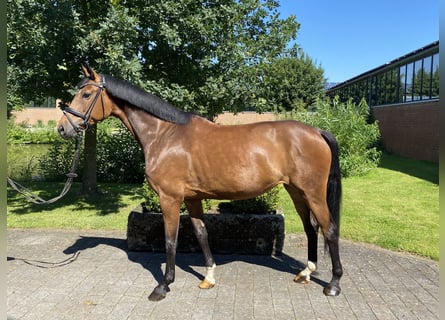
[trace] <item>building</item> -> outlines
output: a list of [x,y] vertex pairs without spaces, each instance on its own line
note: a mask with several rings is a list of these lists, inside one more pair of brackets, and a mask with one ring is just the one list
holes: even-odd
[[390,152],[415,159],[439,162],[439,107],[440,103],[439,96],[439,40],[428,45],[332,87],[326,92],[330,96],[338,96],[343,101],[350,99],[357,103],[362,99],[366,100],[375,118],[378,122],[384,146]]

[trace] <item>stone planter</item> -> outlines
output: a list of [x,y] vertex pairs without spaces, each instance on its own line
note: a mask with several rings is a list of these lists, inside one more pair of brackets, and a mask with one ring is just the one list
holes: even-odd
[[[213,253],[232,254],[245,254],[278,255],[282,252],[284,240],[284,214],[230,214],[208,213],[203,216],[209,237],[209,244]],[[144,251],[161,252],[165,251],[164,227],[162,214],[144,212],[140,206],[132,211],[128,217],[127,232],[127,242],[129,251]],[[181,215],[177,252],[200,252],[201,250],[194,234],[192,225],[188,215]]]

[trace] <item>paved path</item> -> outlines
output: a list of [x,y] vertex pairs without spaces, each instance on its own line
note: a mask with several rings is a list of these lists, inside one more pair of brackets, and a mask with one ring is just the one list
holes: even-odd
[[361,319],[438,319],[439,301],[439,270],[438,263],[425,259],[388,251],[371,246],[341,240],[341,250],[344,273],[342,280],[342,292],[340,296],[327,298],[322,293],[322,287],[330,278],[330,260],[320,247],[319,271],[315,279],[306,285],[293,283],[293,278],[306,260],[305,238],[301,235],[287,235],[283,255],[279,257],[232,255],[216,255],[218,283],[212,290],[204,291],[199,289],[198,284],[204,271],[201,254],[177,254],[176,282],[171,285],[167,298],[160,302],[150,302],[147,298],[161,277],[164,266],[164,254],[127,252],[124,232],[104,231],[16,230],[9,229],[8,234],[8,250],[7,300],[8,319],[49,319],[53,320],[74,319],[114,319],[118,320],[133,319],[238,319],[242,320],[251,319]]

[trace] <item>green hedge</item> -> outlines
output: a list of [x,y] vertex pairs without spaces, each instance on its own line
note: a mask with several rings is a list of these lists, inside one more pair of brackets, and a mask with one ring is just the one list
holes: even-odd
[[[102,182],[125,183],[140,183],[144,180],[145,172],[145,166],[143,153],[139,145],[127,130],[120,124],[113,124],[114,129],[111,129],[109,123],[105,123],[97,126],[97,164],[97,181]],[[40,160],[40,164],[45,180],[50,181],[64,181],[66,178],[65,174],[69,172],[75,147],[75,140],[63,140],[60,138],[52,144],[47,153]],[[83,163],[84,155],[82,149],[81,159],[77,170],[80,175],[83,171],[84,164]]]
[[[144,198],[143,209],[149,212],[153,212],[157,213],[162,212],[160,204],[159,196],[153,190],[145,180],[142,187],[142,194]],[[211,209],[211,204],[210,200],[204,200],[203,203],[203,208],[204,212],[206,212]],[[187,211],[186,207],[183,203],[180,210],[181,213],[186,213]]]
[[22,125],[16,125],[13,120],[8,120],[7,135],[7,144],[50,144],[54,142],[59,139],[59,135],[55,129],[56,125],[54,121],[49,121],[47,125],[44,125],[40,120],[36,126],[29,127]]
[[276,187],[263,194],[251,199],[230,201],[231,202],[222,202],[218,205],[220,213],[247,214],[264,214],[275,213],[278,207],[279,195],[279,189]]
[[380,162],[381,156],[381,152],[378,147],[380,140],[380,134],[378,126],[376,122],[372,120],[372,116],[369,108],[364,99],[357,105],[350,101],[343,103],[339,102],[338,96],[332,100],[328,99],[317,101],[315,110],[309,111],[299,111],[286,114],[286,118],[290,118],[295,119],[330,132],[335,136],[339,144],[340,152],[340,164],[342,177],[354,176],[363,174],[376,167]]

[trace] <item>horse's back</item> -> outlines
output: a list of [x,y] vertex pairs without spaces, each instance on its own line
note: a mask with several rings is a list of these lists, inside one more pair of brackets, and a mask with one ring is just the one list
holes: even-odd
[[219,198],[250,197],[261,193],[280,183],[287,183],[308,174],[327,175],[329,170],[330,160],[324,164],[323,159],[331,155],[326,152],[329,148],[322,138],[318,129],[306,125],[300,122],[289,120],[262,122],[240,125],[218,125],[198,119],[192,123],[193,127],[190,132],[181,136],[188,141],[185,148],[188,154],[188,179],[191,189],[202,191]]

